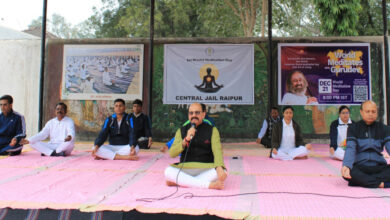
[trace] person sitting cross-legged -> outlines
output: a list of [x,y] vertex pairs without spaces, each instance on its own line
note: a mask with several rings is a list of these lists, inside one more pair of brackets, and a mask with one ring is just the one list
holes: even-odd
[[377,105],[372,101],[366,101],[361,104],[360,113],[362,118],[363,119],[349,126],[347,133],[347,138],[346,149],[341,172],[343,178],[348,181],[348,186],[360,186],[368,188],[390,188],[390,165],[388,165],[382,154],[384,147],[386,148],[387,152],[390,152],[390,128],[382,123],[377,121]]
[[271,157],[275,159],[286,160],[303,159],[307,159],[308,155],[308,150],[311,150],[311,145],[304,143],[302,135],[300,126],[293,120],[293,108],[290,106],[285,106],[283,109],[283,119],[274,126],[272,134],[272,142]]
[[173,186],[177,185],[187,187],[192,187],[216,189],[224,189],[224,182],[227,176],[225,169],[222,150],[219,133],[217,128],[203,122],[206,112],[202,110],[202,105],[198,103],[194,103],[189,106],[188,117],[191,123],[184,126],[177,130],[173,144],[169,151],[170,157],[177,157],[180,153],[180,163],[173,164],[165,169],[165,175],[167,186]]
[[[67,110],[67,105],[61,102],[57,104],[55,109],[56,113],[56,117],[48,121],[43,129],[37,134],[31,137],[24,141],[24,145],[30,143],[31,147],[38,151],[43,155],[50,156],[69,156],[74,148],[75,130],[74,123],[72,119],[66,116]],[[50,140],[48,143],[42,142],[44,140],[50,136]]]
[[[92,156],[96,159],[123,160],[138,160],[137,154],[139,149],[135,147],[134,134],[132,126],[131,128],[132,121],[131,117],[125,112],[125,101],[122,99],[116,99],[114,102],[114,108],[115,114],[108,117],[105,121],[97,139],[95,141],[95,145],[92,152]],[[107,138],[109,138],[109,145],[103,145]]]

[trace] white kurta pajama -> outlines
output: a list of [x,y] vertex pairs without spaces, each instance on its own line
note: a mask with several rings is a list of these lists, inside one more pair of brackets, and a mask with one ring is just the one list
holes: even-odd
[[[74,147],[75,129],[73,120],[66,116],[60,121],[56,118],[58,117],[52,119],[48,121],[43,129],[39,133],[34,136],[29,138],[28,140],[33,148],[42,153],[49,156],[54,152],[59,153],[64,152],[65,155],[70,155]],[[71,136],[71,140],[66,142],[65,143],[65,139],[67,136]],[[41,142],[47,138],[50,137],[49,143]]]

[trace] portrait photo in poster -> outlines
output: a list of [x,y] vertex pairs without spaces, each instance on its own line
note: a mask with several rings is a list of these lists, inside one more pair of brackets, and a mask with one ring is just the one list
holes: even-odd
[[143,44],[137,44],[133,45],[64,45],[63,67],[62,78],[61,98],[65,100],[113,100],[119,98],[127,100],[142,99],[143,63]]
[[278,101],[279,105],[359,105],[366,100],[371,99],[370,70],[370,45],[367,43],[327,43],[313,44],[309,43],[295,44],[284,43],[278,45]]

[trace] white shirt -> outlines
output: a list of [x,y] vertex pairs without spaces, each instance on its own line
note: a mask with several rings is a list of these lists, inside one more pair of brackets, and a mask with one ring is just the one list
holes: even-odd
[[[282,105],[306,105],[308,99],[306,95],[302,94],[297,94],[289,93],[289,92],[285,94],[282,99]],[[319,103],[317,102],[312,102],[307,104],[311,105],[315,105]]]
[[281,144],[279,150],[288,150],[292,149],[296,147],[295,142],[295,132],[293,126],[293,121],[291,120],[290,124],[286,124],[285,119],[282,120],[283,126],[282,137]]
[[266,118],[263,122],[262,128],[261,129],[259,133],[258,134],[258,138],[263,138],[263,137],[265,134],[267,130],[268,126],[268,125]]
[[337,141],[337,146],[341,146],[341,143],[347,138],[347,134],[348,124],[350,124],[352,123],[351,119],[346,123],[344,123],[339,117],[338,122],[339,120],[339,124],[337,128],[338,132]]
[[50,137],[50,142],[48,143],[52,143],[56,144],[59,143],[63,143],[65,139],[68,135],[72,137],[71,141],[74,142],[75,136],[75,130],[74,123],[72,119],[66,116],[60,121],[56,117],[48,121],[45,126],[39,133],[32,137],[28,139],[30,143],[35,143],[39,141],[42,141],[49,137]]

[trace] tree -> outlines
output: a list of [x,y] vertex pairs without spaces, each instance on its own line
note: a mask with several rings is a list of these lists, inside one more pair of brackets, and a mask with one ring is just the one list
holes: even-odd
[[321,24],[321,28],[325,35],[330,36],[357,36],[358,32],[357,28],[359,20],[359,14],[362,9],[361,5],[360,0],[347,0],[349,1],[341,0],[314,0],[317,10],[320,15]]
[[[240,24],[239,20],[233,16],[233,12],[221,1],[205,0],[185,0],[179,1],[159,0],[155,2],[155,37],[210,37],[239,36]],[[102,9],[96,10],[94,15],[90,19],[97,28],[95,33],[99,37],[149,37],[149,29],[150,6],[148,1],[140,0],[111,1],[101,1],[105,4]],[[109,7],[109,5],[115,5],[115,7]]]
[[[52,19],[47,19],[47,30],[58,37],[66,39],[77,38],[93,38],[94,36],[93,31],[91,27],[93,27],[90,21],[91,20],[88,20],[79,24],[74,26],[70,23],[68,23],[64,17],[58,14],[54,13],[51,18]],[[36,27],[41,27],[42,25],[42,16],[40,16],[36,19],[33,19],[29,25],[28,26],[29,29]]]
[[[359,21],[357,27],[358,34],[363,36],[378,35],[382,35],[383,33],[383,29],[382,6],[382,0],[361,0],[361,3],[363,10],[360,11],[359,16]],[[390,11],[390,3],[387,4],[387,8],[388,14]],[[390,16],[389,13],[388,16]]]
[[317,36],[321,35],[320,25],[321,26],[319,15],[316,11],[315,5],[313,0],[296,0],[292,1],[288,0],[281,0],[277,1],[273,1],[273,14],[272,18],[273,22],[273,27],[276,31],[275,36],[293,36],[297,37],[304,36]]
[[[252,37],[254,33],[254,30],[256,22],[256,16],[257,18],[260,2],[260,0],[244,0],[244,2],[241,1],[243,0],[225,0],[226,4],[232,9],[235,15],[239,17],[243,26],[244,35],[247,37]],[[266,5],[267,0],[262,0],[263,4],[262,3],[263,8],[262,13],[263,11],[262,22],[262,26],[261,30],[262,36],[264,36],[265,20],[265,15],[267,11],[265,8],[266,8],[267,4]]]

